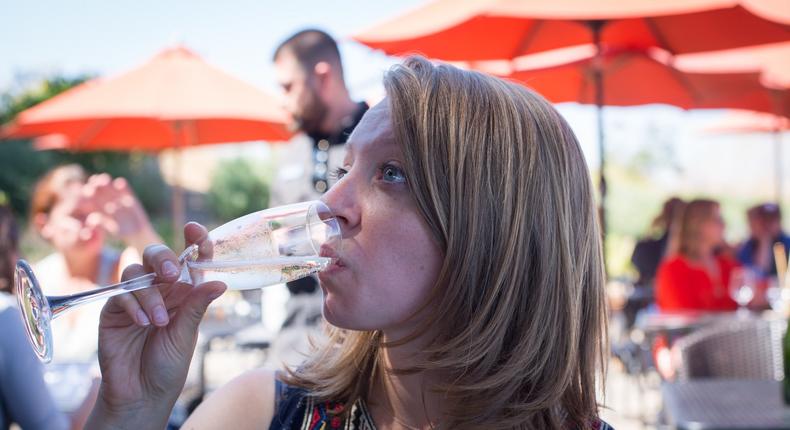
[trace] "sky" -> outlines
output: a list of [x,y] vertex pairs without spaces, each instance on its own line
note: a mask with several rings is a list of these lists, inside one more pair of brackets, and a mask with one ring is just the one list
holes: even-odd
[[[381,74],[396,61],[351,41],[350,36],[366,28],[421,4],[424,0],[374,1],[333,0],[329,1],[306,0],[270,1],[235,0],[224,2],[200,0],[77,1],[0,1],[0,92],[16,89],[52,74],[76,75],[81,74],[112,76],[140,65],[159,51],[175,44],[183,44],[202,56],[206,61],[234,76],[274,93],[277,89],[270,58],[278,43],[297,30],[308,27],[323,28],[339,39],[349,87],[354,98],[371,99],[381,95]],[[722,111],[686,112],[668,106],[651,106],[636,108],[606,108],[605,115],[607,154],[613,163],[634,165],[634,159],[652,159],[659,165],[649,176],[662,190],[698,194],[734,193],[744,198],[762,199],[771,196],[773,188],[773,160],[772,137],[763,135],[716,135],[705,130],[725,118]],[[598,169],[598,158],[595,108],[566,103],[558,108],[576,131],[592,171]],[[785,199],[790,201],[790,136],[784,135],[785,148],[782,159],[785,173]]]

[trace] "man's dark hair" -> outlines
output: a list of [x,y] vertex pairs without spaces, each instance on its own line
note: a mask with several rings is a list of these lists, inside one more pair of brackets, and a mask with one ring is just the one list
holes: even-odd
[[305,29],[294,34],[280,44],[275,51],[273,57],[275,62],[282,52],[287,51],[292,53],[301,67],[306,71],[311,71],[317,63],[324,61],[329,63],[338,69],[342,78],[343,73],[339,50],[336,41],[328,34],[322,30],[314,29]]

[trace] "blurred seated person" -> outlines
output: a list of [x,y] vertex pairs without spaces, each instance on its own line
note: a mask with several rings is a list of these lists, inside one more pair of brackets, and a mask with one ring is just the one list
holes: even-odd
[[[118,282],[124,266],[141,261],[141,253],[147,245],[162,242],[128,183],[122,178],[113,179],[106,173],[88,177],[81,166],[73,164],[57,167],[44,176],[35,186],[31,200],[31,223],[40,235],[52,245],[56,252],[33,265],[45,294],[60,295],[72,294]],[[94,360],[97,349],[97,328],[102,302],[94,302],[62,315],[53,326],[55,361],[84,362]],[[119,251],[106,245],[107,238],[114,238],[123,243],[125,250]]]
[[677,223],[675,222],[682,213],[685,202],[679,198],[673,197],[664,202],[661,213],[652,221],[648,235],[637,242],[631,258],[631,262],[639,273],[639,277],[636,283],[640,287],[647,287],[652,288],[659,266],[668,253],[670,237],[670,232]]
[[639,240],[635,246],[630,260],[638,272],[638,278],[634,285],[634,290],[630,295],[623,309],[626,320],[626,326],[630,327],[635,323],[637,312],[655,302],[654,286],[655,278],[659,266],[673,247],[670,243],[671,238],[676,238],[678,234],[672,234],[673,229],[677,228],[679,217],[682,213],[685,202],[679,198],[673,197],[664,202],[661,212],[652,222],[647,235]]
[[748,222],[750,233],[750,238],[742,244],[737,253],[738,261],[743,265],[750,268],[762,278],[777,276],[776,262],[773,253],[773,245],[780,242],[783,246],[787,256],[790,252],[790,237],[782,230],[781,211],[777,204],[767,203],[750,208],[747,213]]
[[98,388],[98,383],[93,384],[93,388],[80,407],[69,417],[58,410],[44,380],[42,365],[34,353],[28,340],[14,294],[13,276],[15,263],[18,256],[18,230],[10,209],[5,206],[0,206],[0,327],[3,333],[0,337],[0,430],[9,429],[12,423],[24,429],[55,429],[82,428],[93,405]]
[[678,254],[669,257],[659,267],[656,282],[656,301],[662,311],[702,310],[713,311],[736,310],[737,304],[729,297],[728,289],[731,273],[739,264],[725,253],[719,251],[726,246],[723,236],[724,226],[718,202],[700,199],[689,202],[684,209],[679,230],[678,245]]

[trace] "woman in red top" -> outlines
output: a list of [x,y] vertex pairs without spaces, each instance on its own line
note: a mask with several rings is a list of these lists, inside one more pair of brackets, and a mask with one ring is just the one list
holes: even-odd
[[728,296],[728,286],[733,269],[737,267],[737,263],[726,255],[716,254],[716,250],[723,242],[724,224],[720,214],[719,203],[709,200],[694,200],[688,204],[683,214],[678,245],[678,253],[663,262],[658,271],[656,297],[658,306],[664,311],[689,310],[734,310],[738,305]]

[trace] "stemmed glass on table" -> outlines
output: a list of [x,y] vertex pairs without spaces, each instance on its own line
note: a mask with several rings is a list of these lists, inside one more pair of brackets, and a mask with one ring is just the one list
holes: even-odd
[[[197,285],[209,281],[222,281],[231,289],[240,290],[260,288],[305,277],[324,269],[332,263],[332,259],[340,250],[340,230],[338,222],[324,203],[319,201],[312,201],[272,208],[246,215],[231,221],[209,232],[208,239],[200,247],[192,244],[179,257],[181,272],[179,280]],[[76,294],[64,296],[45,296],[29,264],[23,260],[18,260],[15,273],[15,286],[27,333],[36,353],[43,362],[50,362],[53,354],[51,320],[69,309],[85,303],[158,285],[155,273],[148,274],[112,285]]]
[[729,284],[729,292],[730,296],[738,305],[738,315],[747,315],[748,311],[747,306],[754,298],[756,290],[756,285],[757,277],[752,269],[740,267],[733,270]]

